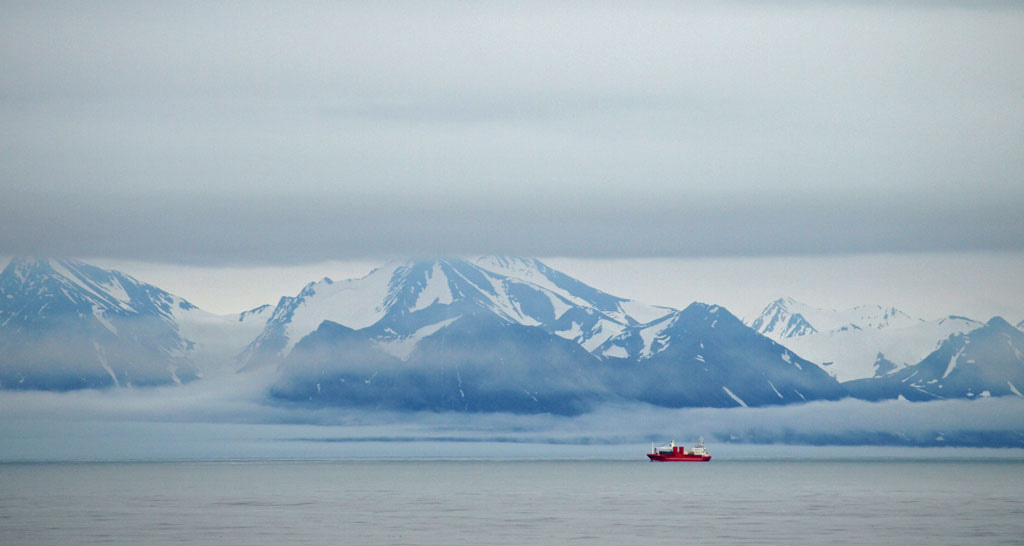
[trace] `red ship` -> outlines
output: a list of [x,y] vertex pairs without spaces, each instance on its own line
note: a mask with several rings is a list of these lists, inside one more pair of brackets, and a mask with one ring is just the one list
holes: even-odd
[[706,449],[703,443],[702,436],[692,450],[686,451],[683,445],[675,445],[674,440],[667,445],[655,448],[652,443],[652,448],[651,452],[647,454],[651,461],[676,461],[705,462],[711,460],[711,456]]

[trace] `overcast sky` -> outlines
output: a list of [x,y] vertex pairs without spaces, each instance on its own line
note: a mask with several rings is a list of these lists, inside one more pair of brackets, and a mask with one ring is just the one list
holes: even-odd
[[874,252],[1024,250],[1024,8],[1013,2],[656,2],[644,3],[248,2],[4,2],[0,36],[0,254],[56,254],[212,266],[284,265],[402,255],[500,253],[583,258],[820,255]]

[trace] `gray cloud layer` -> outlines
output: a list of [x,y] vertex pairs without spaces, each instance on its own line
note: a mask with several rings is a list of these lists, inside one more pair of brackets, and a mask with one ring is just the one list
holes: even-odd
[[0,252],[87,255],[201,263],[288,262],[381,255],[494,252],[587,256],[711,255],[1024,248],[1019,211],[1024,202],[1024,56],[1024,11],[1012,4],[877,3],[725,3],[717,6],[647,3],[627,9],[609,4],[362,4],[238,3],[151,5],[104,3],[6,5],[0,33]]

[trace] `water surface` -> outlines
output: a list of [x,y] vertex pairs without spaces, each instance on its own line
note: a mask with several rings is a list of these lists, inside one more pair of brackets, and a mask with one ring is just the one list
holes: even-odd
[[21,463],[0,465],[0,544],[178,543],[239,544],[415,543],[428,544],[624,543],[637,541],[765,544],[878,542],[912,544],[1019,543],[1024,534],[1024,463],[1013,460],[734,460],[699,463],[650,463],[637,460],[433,460],[257,462]]

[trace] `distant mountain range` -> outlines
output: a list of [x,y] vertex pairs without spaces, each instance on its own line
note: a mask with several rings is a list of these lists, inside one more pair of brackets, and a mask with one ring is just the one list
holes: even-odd
[[842,382],[888,375],[919,362],[926,357],[951,335],[968,332],[984,325],[980,322],[963,317],[951,316],[929,321],[912,317],[897,309],[865,305],[842,311],[817,308],[785,297],[770,303],[750,325],[754,330],[788,347],[805,358],[820,364],[832,375]]
[[[391,264],[357,280],[337,284],[327,279],[308,286],[295,298],[282,299],[263,333],[247,350],[247,367],[283,362],[274,395],[290,399],[408,409],[575,413],[603,400],[638,400],[671,407],[761,405],[841,396],[838,384],[808,361],[784,361],[785,348],[760,337],[720,307],[695,304],[683,311],[647,306],[608,295],[552,269],[537,260],[486,257],[474,260],[450,259]],[[610,356],[615,342],[631,346],[630,338],[641,339],[649,324],[665,324],[662,347],[695,347],[686,355],[674,349],[644,362]],[[748,362],[762,363],[753,373]]]
[[853,381],[845,384],[851,395],[868,400],[903,398],[913,401],[956,398],[970,398],[1013,395],[1022,396],[1020,388],[1024,386],[1024,333],[997,316],[981,327],[966,333],[952,335],[922,361],[879,378]]
[[613,384],[625,397],[662,406],[757,406],[793,403],[809,400],[837,399],[844,395],[840,385],[816,365],[747,327],[737,318],[721,306],[693,303],[685,309],[649,323],[630,327],[598,348],[597,352],[613,371]]
[[720,306],[696,302],[681,310],[643,304],[603,293],[534,259],[483,257],[387,263],[361,279],[311,282],[295,296],[236,315],[208,314],[181,298],[116,271],[108,271],[74,260],[15,258],[0,274],[0,389],[45,390],[163,385],[194,381],[213,374],[272,369],[275,378],[267,393],[275,400],[304,404],[406,410],[579,414],[605,402],[641,402],[663,407],[727,407],[778,405],[853,396],[870,400],[1019,396],[1024,382],[1023,333],[999,318],[984,324],[960,316],[925,322],[892,308],[866,306],[832,312],[785,299],[774,301],[748,326]]

